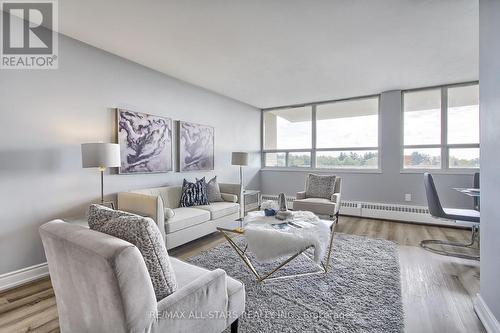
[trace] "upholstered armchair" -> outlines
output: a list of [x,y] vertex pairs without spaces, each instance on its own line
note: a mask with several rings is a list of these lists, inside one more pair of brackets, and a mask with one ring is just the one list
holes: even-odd
[[309,181],[309,176],[324,177],[334,177],[332,176],[321,176],[308,174],[306,177],[306,191],[297,192],[296,196],[296,200],[293,201],[293,210],[299,210],[310,211],[318,215],[327,216],[330,218],[338,218],[341,200],[341,193],[342,179],[339,177],[335,177],[334,182],[331,187],[332,189],[325,195],[320,196],[322,197],[308,195],[308,193],[318,193],[318,190],[312,187],[316,186],[314,183]]
[[55,220],[40,226],[40,232],[48,263],[51,278],[56,298],[61,332],[142,332],[146,333],[165,332],[221,332],[231,325],[231,332],[237,332],[238,317],[245,311],[245,289],[242,283],[230,277],[221,269],[210,271],[170,257],[177,283],[177,290],[165,298],[157,301],[151,280],[146,265],[139,249],[127,241],[77,225]]

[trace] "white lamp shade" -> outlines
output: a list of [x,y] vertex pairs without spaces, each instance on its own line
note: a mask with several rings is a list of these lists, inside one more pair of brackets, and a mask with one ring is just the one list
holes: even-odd
[[107,167],[120,167],[121,165],[120,151],[119,144],[105,143],[85,143],[81,145],[82,159],[82,168]]
[[244,152],[233,152],[232,155],[232,165],[247,166],[248,164],[248,153]]

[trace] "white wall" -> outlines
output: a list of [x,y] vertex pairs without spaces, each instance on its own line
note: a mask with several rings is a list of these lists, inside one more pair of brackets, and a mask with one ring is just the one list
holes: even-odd
[[97,169],[81,169],[80,143],[97,141],[116,142],[114,107],[124,107],[134,110],[214,126],[216,139],[215,171],[206,173],[170,173],[150,175],[125,175],[109,174],[105,176],[105,192],[111,194],[123,190],[168,184],[180,184],[185,177],[218,175],[222,182],[238,182],[238,168],[230,165],[231,151],[253,151],[252,165],[245,169],[245,178],[253,188],[259,188],[260,148],[260,111],[252,107],[180,81],[68,38],[60,36],[60,65],[58,70],[21,71],[0,71],[0,110],[1,114],[0,149],[0,250],[0,274],[43,262],[44,254],[37,228],[50,219],[84,214],[88,203],[98,201],[100,184]]
[[480,0],[480,102],[481,146],[481,266],[480,294],[494,316],[500,321],[500,212],[499,208],[500,190],[500,47],[498,40],[500,29],[500,0]]
[[[400,172],[401,112],[401,91],[397,90],[382,93],[380,99],[381,147],[381,155],[382,173],[351,173],[337,172],[339,176],[343,178],[343,199],[348,200],[355,200],[373,202],[418,205],[427,206],[423,181],[423,177],[421,173],[404,174]],[[274,194],[283,192],[294,196],[296,192],[304,189],[305,175],[310,171],[284,171],[262,170],[261,175],[261,189],[264,194]],[[435,179],[439,193],[444,206],[449,207],[472,208],[473,203],[472,199],[452,189],[454,187],[473,187],[473,175],[452,175],[436,174]],[[406,193],[412,194],[412,202],[405,202],[404,197]]]

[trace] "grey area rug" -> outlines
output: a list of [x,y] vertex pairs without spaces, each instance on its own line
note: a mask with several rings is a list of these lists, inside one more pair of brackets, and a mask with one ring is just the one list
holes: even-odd
[[[352,235],[335,234],[331,271],[325,274],[271,281],[258,284],[254,277],[227,242],[188,260],[189,262],[208,269],[222,268],[231,276],[243,282],[246,289],[246,312],[240,319],[240,332],[385,332],[404,332],[404,316],[402,304],[400,272],[397,246],[388,240],[376,240]],[[315,266],[301,255],[287,265],[281,274],[300,273],[314,270]],[[254,265],[259,273],[269,272],[277,263]],[[241,245],[245,242],[244,237],[239,237],[235,240]],[[255,264],[255,259],[249,254]]]

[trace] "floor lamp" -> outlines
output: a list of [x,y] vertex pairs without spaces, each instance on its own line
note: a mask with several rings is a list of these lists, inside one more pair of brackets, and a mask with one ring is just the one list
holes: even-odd
[[[104,179],[104,171],[110,167],[121,167],[121,162],[119,144],[105,143],[85,143],[81,145],[82,161],[82,168],[98,168],[100,172],[101,182],[101,204],[105,204],[104,199],[104,187],[103,183]],[[110,202],[112,208],[114,209],[114,203]]]
[[243,186],[243,166],[247,166],[248,164],[248,153],[244,152],[233,152],[232,155],[232,165],[235,165],[240,167],[240,193],[239,197],[240,205],[240,217],[244,216],[244,204],[243,191],[244,193]]

